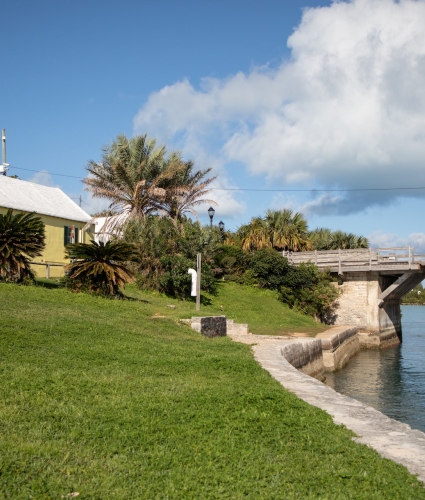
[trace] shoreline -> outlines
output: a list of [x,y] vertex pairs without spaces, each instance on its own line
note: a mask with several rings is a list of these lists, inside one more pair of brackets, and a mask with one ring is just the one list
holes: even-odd
[[265,338],[257,335],[231,334],[228,336],[234,341],[251,345],[256,360],[265,369],[284,387],[306,402],[327,412],[332,418],[335,424],[345,426],[356,433],[357,437],[352,438],[357,442],[368,445],[374,449],[382,456],[403,465],[413,474],[417,475],[419,480],[425,483],[425,433],[412,429],[409,425],[390,418],[377,410],[359,401],[339,393],[319,380],[309,375],[309,363],[313,374],[318,372],[317,358],[316,354],[318,339],[280,337],[279,339],[271,337]]

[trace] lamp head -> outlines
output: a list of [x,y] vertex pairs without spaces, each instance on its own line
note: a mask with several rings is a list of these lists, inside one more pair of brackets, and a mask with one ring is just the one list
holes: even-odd
[[211,221],[212,221],[215,213],[215,211],[213,207],[211,207],[208,209],[208,213]]

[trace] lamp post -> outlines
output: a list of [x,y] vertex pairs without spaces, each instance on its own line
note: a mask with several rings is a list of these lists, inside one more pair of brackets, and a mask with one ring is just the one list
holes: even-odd
[[211,207],[208,209],[208,213],[210,220],[210,228],[212,228],[213,216],[214,218],[215,211],[213,207]]
[[220,235],[221,243],[223,244],[225,238],[224,231],[225,225],[223,221],[220,221],[218,224],[219,229],[220,231]]

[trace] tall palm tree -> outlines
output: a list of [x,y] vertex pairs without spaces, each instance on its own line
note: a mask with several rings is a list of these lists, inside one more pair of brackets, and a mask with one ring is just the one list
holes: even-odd
[[197,218],[197,213],[194,207],[207,203],[208,204],[218,205],[214,200],[202,198],[211,191],[206,187],[217,178],[215,176],[204,180],[205,176],[211,172],[211,168],[204,170],[193,171],[194,163],[190,160],[185,162],[181,158],[180,152],[173,152],[168,159],[168,164],[174,173],[172,177],[165,179],[161,183],[161,187],[165,187],[165,196],[161,204],[163,211],[172,219],[176,221],[181,221],[184,215],[189,213]]
[[331,249],[349,249],[364,248],[368,248],[369,244],[367,238],[350,233],[346,233],[340,230],[334,231],[331,235],[331,242],[330,240]]
[[126,282],[132,282],[135,278],[133,274],[122,262],[135,261],[138,257],[135,245],[119,242],[113,242],[109,241],[105,243],[101,242],[98,243],[94,241],[88,244],[80,243],[67,245],[66,250],[66,257],[74,261],[65,267],[70,279],[75,280],[87,285],[91,291],[100,292],[109,295],[120,295],[119,288],[125,285]]
[[158,209],[158,201],[166,193],[157,185],[171,173],[163,171],[165,147],[157,148],[155,140],[147,138],[146,134],[129,139],[124,135],[119,135],[111,145],[103,149],[101,162],[90,161],[86,168],[89,174],[84,180],[87,190],[92,192],[95,197],[111,200],[110,208],[120,215],[127,214],[136,215],[142,217]]
[[263,217],[253,217],[249,223],[239,227],[234,238],[240,243],[242,249],[246,251],[255,251],[264,248],[271,247],[271,243],[268,237],[268,229]]
[[311,231],[309,235],[312,245],[312,250],[331,250],[331,243],[332,233],[330,229],[326,228],[316,228],[315,230]]
[[193,161],[184,162],[179,152],[171,153],[167,159],[165,147],[156,148],[155,140],[147,138],[146,134],[129,139],[124,135],[120,135],[111,145],[103,149],[102,160],[99,164],[91,160],[86,168],[89,174],[84,180],[87,190],[91,191],[95,197],[103,198],[111,200],[110,209],[114,210],[116,223],[120,225],[131,216],[143,218],[153,213],[160,213],[165,214],[175,220],[180,220],[185,213],[197,215],[194,207],[202,203],[209,203],[216,204],[213,200],[201,199],[208,191],[207,187],[215,178],[203,180],[210,170],[193,172]]
[[42,220],[34,213],[20,213],[13,215],[12,209],[9,209],[5,215],[0,215],[0,278],[10,281],[20,282],[26,277],[33,277],[34,275],[30,267],[30,259],[41,255],[42,251],[45,246],[45,229]]
[[258,250],[262,248],[273,248],[277,250],[286,250],[297,251],[308,250],[310,247],[310,242],[308,234],[307,222],[301,213],[294,213],[288,209],[282,210],[267,210],[265,217],[256,217],[252,218],[249,224],[241,226],[237,231],[236,236],[243,250],[249,251]]
[[315,250],[328,250],[347,249],[368,248],[369,244],[368,239],[362,236],[356,235],[352,233],[347,233],[339,230],[335,231],[332,231],[326,228],[318,228],[310,232],[310,238],[312,242],[312,248]]
[[299,212],[294,213],[291,209],[275,210],[268,209],[266,213],[265,219],[272,247],[278,250],[305,251],[311,249],[311,244],[308,231],[307,222],[303,214]]

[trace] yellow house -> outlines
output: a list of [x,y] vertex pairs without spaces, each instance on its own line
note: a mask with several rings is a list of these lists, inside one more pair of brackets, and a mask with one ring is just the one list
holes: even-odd
[[4,176],[0,176],[0,214],[5,214],[10,207],[14,213],[23,212],[35,212],[42,220],[45,226],[46,240],[46,245],[42,255],[36,258],[32,267],[37,276],[58,277],[65,275],[63,266],[69,262],[65,257],[65,244],[81,242],[86,243],[90,242],[94,230],[93,226],[88,223],[92,218],[59,188],[54,188]]

